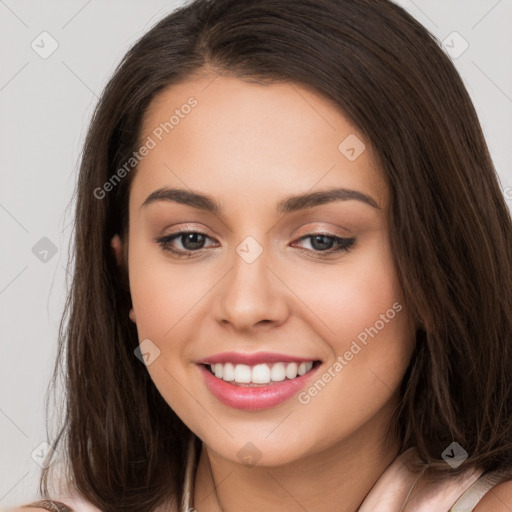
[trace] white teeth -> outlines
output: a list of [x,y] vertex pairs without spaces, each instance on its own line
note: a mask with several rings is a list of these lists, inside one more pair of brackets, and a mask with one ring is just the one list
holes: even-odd
[[215,376],[219,378],[223,378],[223,365],[219,363],[216,364],[211,368],[214,369]]
[[298,368],[297,363],[289,363],[286,367],[285,373],[287,378],[291,379],[296,377]]
[[276,363],[272,366],[271,371],[271,380],[274,381],[282,381],[286,378],[285,372],[285,368],[284,363]]
[[250,383],[251,381],[251,367],[247,365],[241,364],[237,364],[235,367],[234,375],[235,377],[235,381],[239,383]]
[[230,381],[234,380],[235,377],[234,372],[234,367],[232,363],[227,363],[223,365],[222,374],[223,372],[222,379],[226,381]]
[[269,366],[265,364],[257,364],[252,369],[252,382],[255,383],[262,384],[269,383],[271,379],[271,372]]
[[269,365],[264,363],[251,366],[243,364],[221,363],[217,363],[209,366],[216,377],[228,381],[234,381],[241,384],[266,384],[271,381],[276,382],[280,382],[286,379],[292,379],[303,375],[311,369],[313,365],[313,361],[303,362],[299,364],[295,362],[287,363],[280,362]]

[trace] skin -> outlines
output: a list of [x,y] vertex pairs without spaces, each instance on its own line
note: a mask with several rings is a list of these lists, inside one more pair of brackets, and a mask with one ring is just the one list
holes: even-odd
[[[396,439],[385,442],[384,436],[397,402],[398,388],[412,355],[414,335],[395,270],[389,240],[389,190],[372,147],[333,102],[314,91],[296,84],[261,85],[226,76],[195,78],[163,90],[153,101],[145,116],[140,139],[144,140],[192,95],[199,103],[139,163],[130,191],[128,240],[115,237],[111,242],[120,264],[127,264],[133,305],[130,316],[136,324],[140,341],[149,338],[161,353],[147,368],[159,392],[190,429],[203,441],[193,500],[197,512],[238,511],[355,511],[380,475],[393,460],[398,450]],[[294,397],[268,410],[246,411],[231,408],[216,400],[202,381],[196,361],[223,351],[255,352],[269,351],[322,360],[319,377],[348,350],[358,334],[373,325],[397,301],[403,309],[307,404],[302,404]],[[287,196],[323,190],[339,186],[371,195],[379,209],[357,200],[338,201],[287,214],[277,214],[276,204]],[[213,196],[223,208],[218,216],[167,200],[141,206],[149,194],[164,186],[191,190]],[[187,230],[206,234],[203,250],[183,260],[166,251],[153,239]],[[339,251],[326,258],[311,238],[299,238],[325,232],[332,236],[356,238],[356,244],[349,252]],[[352,133],[365,143],[367,149],[353,162],[338,150],[339,143]],[[250,265],[235,250],[247,236],[253,236],[264,252]],[[238,451],[250,441],[262,455],[254,466],[244,466],[237,456]],[[171,242],[172,247],[183,250],[192,247],[183,236]]]

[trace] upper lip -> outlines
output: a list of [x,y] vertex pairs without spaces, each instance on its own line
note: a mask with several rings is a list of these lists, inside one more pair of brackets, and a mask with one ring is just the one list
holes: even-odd
[[198,364],[232,363],[237,364],[245,364],[250,366],[263,363],[292,362],[305,362],[319,360],[316,358],[306,358],[271,352],[244,353],[238,352],[224,352],[199,360]]

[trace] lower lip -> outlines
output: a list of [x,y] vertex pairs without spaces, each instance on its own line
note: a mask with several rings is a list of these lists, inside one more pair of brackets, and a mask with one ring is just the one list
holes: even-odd
[[313,367],[310,371],[301,376],[291,379],[287,379],[264,386],[260,386],[256,387],[235,385],[216,377],[202,364],[199,364],[198,366],[206,385],[212,394],[222,403],[233,408],[253,411],[265,409],[278,405],[301,391],[309,380],[316,372],[320,366]]

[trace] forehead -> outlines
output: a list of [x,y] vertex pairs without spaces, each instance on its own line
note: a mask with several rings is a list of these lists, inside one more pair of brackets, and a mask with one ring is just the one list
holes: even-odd
[[154,98],[145,114],[140,135],[141,144],[151,140],[151,148],[138,164],[132,187],[130,202],[140,205],[149,194],[161,186],[187,188],[218,197],[222,203],[235,199],[240,202],[251,201],[257,196],[276,203],[282,197],[335,186],[358,190],[371,195],[380,206],[385,208],[387,200],[387,188],[370,143],[345,116],[334,101],[305,86],[294,83],[271,84],[249,83],[234,77],[219,76],[191,79],[166,88]]

